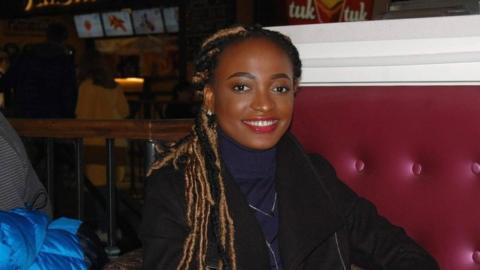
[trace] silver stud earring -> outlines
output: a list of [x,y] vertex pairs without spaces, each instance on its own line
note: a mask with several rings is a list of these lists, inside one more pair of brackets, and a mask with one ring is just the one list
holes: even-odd
[[208,117],[209,116],[212,116],[213,114],[213,113],[209,108],[206,113]]

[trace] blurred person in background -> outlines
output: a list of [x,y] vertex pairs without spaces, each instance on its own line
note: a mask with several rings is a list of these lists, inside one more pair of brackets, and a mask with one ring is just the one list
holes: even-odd
[[[76,119],[101,120],[115,120],[124,119],[129,116],[129,108],[127,100],[121,87],[115,82],[112,70],[108,65],[105,57],[95,52],[90,52],[83,58],[84,60],[79,67],[78,76],[80,82],[78,100],[76,108]],[[105,218],[106,214],[103,203],[106,196],[106,163],[105,138],[85,138],[84,142],[85,146],[85,173],[88,179],[96,189],[90,189],[93,204],[92,204],[94,215],[90,217],[92,223],[97,225],[98,229],[97,233],[104,240],[106,228],[106,222]],[[127,143],[126,139],[115,139],[114,153],[116,164],[115,172],[116,178],[116,183],[125,182],[126,169]],[[119,208],[119,213],[123,210]]]
[[[77,87],[73,52],[65,46],[65,42],[68,36],[67,28],[63,24],[57,23],[50,23],[45,32],[46,40],[40,43],[24,45],[22,50],[15,58],[3,79],[3,86],[11,96],[7,101],[8,109],[8,117],[44,119],[74,118],[77,95]],[[69,192],[74,192],[75,180],[74,173],[74,154],[73,143],[69,141],[55,140],[54,149],[54,159],[55,189],[62,192],[55,192],[55,201],[60,202],[55,208],[55,215],[70,215],[68,204],[72,197]],[[47,172],[45,142],[41,139],[24,139],[25,146],[34,168],[42,181],[46,179]]]
[[42,211],[51,216],[52,212],[48,195],[44,187],[38,178],[32,167],[20,138],[4,116],[0,112],[0,210],[7,211],[16,208],[25,208]]
[[14,107],[13,116],[21,118],[74,118],[74,114],[77,95],[77,90],[73,52],[67,48],[64,44],[68,36],[67,28],[63,25],[58,23],[52,23],[46,28],[46,42],[26,46],[15,62],[5,75],[4,82],[4,88],[13,90],[13,99]]
[[100,270],[108,260],[100,242],[87,225],[81,221],[67,218],[52,219],[52,209],[47,191],[39,180],[30,163],[20,138],[4,116],[0,112],[0,251],[0,269],[89,269]]
[[[127,100],[122,89],[114,80],[113,73],[102,56],[97,55],[91,58],[91,61],[87,61],[80,66],[79,75],[80,82],[78,98],[76,109],[76,119],[102,120],[126,119],[129,114],[129,108]],[[98,162],[92,160],[91,164],[87,159],[86,170],[87,176],[95,186],[106,186],[106,181],[105,177],[106,173],[105,163],[103,159]],[[105,151],[105,140],[101,138],[85,138],[86,152],[86,157],[95,157],[102,156]],[[116,153],[125,156],[127,143],[125,140],[116,140],[115,144],[116,148]],[[117,173],[118,181],[122,181],[125,174],[125,170],[124,166],[117,166]],[[101,151],[99,155],[94,153]],[[92,153],[88,153],[90,149]]]

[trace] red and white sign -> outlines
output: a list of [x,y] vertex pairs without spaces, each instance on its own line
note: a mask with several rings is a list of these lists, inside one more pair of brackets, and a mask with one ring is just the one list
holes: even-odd
[[306,24],[319,23],[353,21],[358,21],[369,20],[372,18],[373,4],[373,0],[286,0],[287,6],[289,24]]

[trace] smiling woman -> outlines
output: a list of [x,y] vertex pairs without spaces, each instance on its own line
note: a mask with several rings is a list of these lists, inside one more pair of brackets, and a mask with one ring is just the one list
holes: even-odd
[[247,42],[243,42],[232,45],[225,49],[218,59],[218,63],[213,75],[215,79],[205,88],[205,106],[207,110],[214,112],[217,116],[217,123],[226,134],[242,145],[255,149],[268,149],[274,146],[289,127],[293,110],[294,96],[298,78],[294,78],[292,63],[281,47],[271,41],[260,38],[253,38]]
[[379,216],[371,203],[359,197],[335,177],[335,171],[326,160],[318,156],[308,156],[288,130],[292,117],[295,93],[301,74],[301,62],[297,50],[288,37],[276,32],[260,28],[235,27],[219,31],[203,43],[195,64],[194,85],[204,96],[203,110],[199,114],[189,135],[159,155],[160,159],[152,165],[146,189],[146,197],[141,236],[144,246],[144,269],[342,269],[349,269],[352,263],[370,269],[439,269],[434,260],[399,228]]

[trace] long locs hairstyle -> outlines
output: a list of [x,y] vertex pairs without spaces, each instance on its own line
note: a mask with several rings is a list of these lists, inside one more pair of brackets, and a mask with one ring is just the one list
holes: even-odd
[[[184,171],[186,209],[186,220],[190,230],[188,235],[184,242],[183,253],[177,269],[206,269],[206,257],[208,242],[208,228],[212,229],[220,259],[217,265],[218,269],[231,270],[237,270],[237,263],[235,247],[235,225],[229,211],[225,190],[222,168],[217,143],[217,126],[214,114],[207,108],[203,108],[196,118],[190,134],[166,150],[161,152],[159,158],[152,166],[149,173],[161,167],[173,165],[178,170],[181,164]],[[219,55],[227,46],[252,38],[264,38],[270,40],[284,50],[292,62],[294,79],[298,80],[301,75],[301,62],[297,50],[288,37],[277,32],[256,27],[247,28],[240,26],[220,30],[205,40],[195,61],[195,70],[192,80],[195,90],[201,93],[212,83]]]

